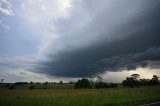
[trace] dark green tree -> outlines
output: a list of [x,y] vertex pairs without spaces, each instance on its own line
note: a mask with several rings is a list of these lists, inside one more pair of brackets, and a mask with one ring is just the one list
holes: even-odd
[[81,88],[91,88],[91,85],[89,80],[84,78],[83,78],[79,80],[75,83],[75,87],[76,89]]
[[62,79],[59,83],[59,84],[63,84],[63,83]]
[[143,79],[145,78],[138,80],[140,81],[140,85],[144,86],[148,86],[149,85],[150,79]]
[[131,77],[135,80],[139,80],[137,79],[141,76],[138,74],[132,74]]
[[134,79],[133,77],[127,77],[126,80],[122,81],[122,85],[125,86],[131,87],[132,88],[136,86],[137,87],[139,87],[140,83],[139,81]]
[[97,89],[102,88],[107,88],[107,84],[103,82],[97,82],[95,85],[96,90]]
[[159,80],[157,75],[153,75],[153,77],[149,82],[150,85],[156,85],[160,84]]

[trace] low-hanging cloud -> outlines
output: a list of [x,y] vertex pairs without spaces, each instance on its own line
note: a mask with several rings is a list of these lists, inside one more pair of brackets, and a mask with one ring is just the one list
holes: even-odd
[[69,16],[64,18],[58,19],[54,24],[56,27],[56,32],[55,32],[58,36],[48,47],[45,51],[43,51],[46,58],[39,61],[32,71],[37,72],[44,73],[55,76],[70,77],[76,77],[93,76],[97,74],[103,73],[107,71],[118,71],[126,69],[128,70],[135,69],[138,67],[145,67],[149,64],[153,64],[154,61],[159,61],[160,59],[160,16],[159,12],[160,8],[160,1],[156,0],[149,1],[143,0],[139,1],[139,0],[130,1],[126,0],[119,1],[115,0],[103,0],[99,1],[93,0],[85,1],[87,0],[82,0],[80,1],[73,1],[68,11]]

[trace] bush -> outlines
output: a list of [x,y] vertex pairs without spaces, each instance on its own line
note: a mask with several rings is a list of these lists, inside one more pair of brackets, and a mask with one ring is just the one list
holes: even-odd
[[107,84],[103,82],[99,82],[95,84],[95,88],[97,89],[102,88],[106,88],[107,86]]
[[45,84],[43,84],[43,89],[47,89],[47,85]]
[[118,84],[112,83],[110,83],[110,88],[117,88],[118,86]]
[[97,89],[102,88],[114,88],[118,87],[118,85],[113,83],[108,84],[104,82],[99,82],[95,84],[95,88]]
[[28,84],[28,82],[16,82],[15,85],[19,85],[19,86]]
[[9,89],[15,89],[15,85],[11,84],[13,85],[9,85]]
[[29,88],[30,89],[34,89],[35,88],[34,85],[30,85]]
[[10,85],[11,84],[7,83],[6,82],[5,87],[9,87]]

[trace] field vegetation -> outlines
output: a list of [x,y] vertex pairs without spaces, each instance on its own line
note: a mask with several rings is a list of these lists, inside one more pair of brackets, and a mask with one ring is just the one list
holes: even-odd
[[135,76],[128,77],[121,83],[123,84],[107,83],[103,82],[100,78],[95,84],[87,79],[83,78],[74,83],[72,82],[68,83],[64,83],[61,81],[58,83],[47,82],[41,83],[35,83],[31,82],[29,83],[25,82],[9,83],[1,83],[0,86],[0,106],[126,106],[131,105],[148,102],[155,101],[159,101],[160,99],[160,87],[159,80],[157,80],[158,76],[153,76],[153,78],[149,80],[142,79],[138,79],[136,74]]
[[0,106],[125,106],[125,105],[141,103],[152,101],[160,99],[160,88],[159,86],[157,87],[150,87],[132,88],[128,88],[120,87],[116,88],[96,89],[31,89],[33,90],[27,89],[15,89],[11,90],[7,89],[0,89]]

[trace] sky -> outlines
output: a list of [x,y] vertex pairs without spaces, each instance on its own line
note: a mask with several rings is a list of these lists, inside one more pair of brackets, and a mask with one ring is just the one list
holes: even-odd
[[93,78],[98,75],[102,76],[105,82],[120,82],[132,74],[137,73],[141,75],[140,78],[152,78],[154,74],[160,76],[160,17],[159,11],[160,9],[160,0],[102,0],[29,0],[0,0],[0,79],[4,78],[6,82],[35,81],[41,82],[46,81],[75,81],[80,78],[84,77],[89,78]]

